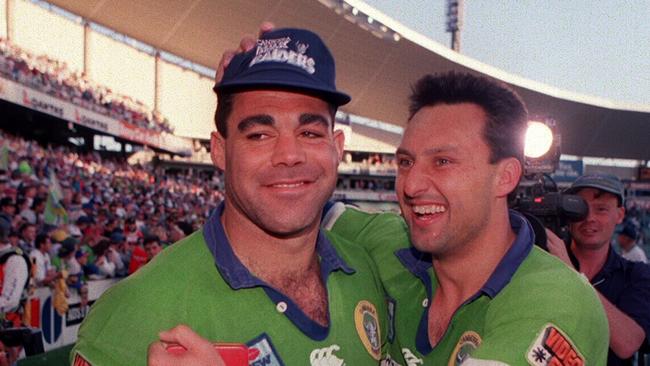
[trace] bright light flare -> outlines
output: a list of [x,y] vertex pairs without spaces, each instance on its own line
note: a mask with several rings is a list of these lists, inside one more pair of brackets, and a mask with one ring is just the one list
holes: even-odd
[[534,121],[529,121],[525,137],[525,150],[524,152],[527,157],[534,158],[539,158],[548,152],[553,142],[553,133],[549,127],[545,123]]

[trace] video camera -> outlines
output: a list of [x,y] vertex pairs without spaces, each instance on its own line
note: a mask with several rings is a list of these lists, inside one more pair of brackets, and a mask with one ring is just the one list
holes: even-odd
[[[543,122],[531,121],[526,134],[524,170],[524,177],[515,193],[511,198],[509,206],[524,215],[532,225],[535,235],[535,244],[547,251],[547,236],[544,229],[548,228],[566,242],[569,240],[568,223],[584,220],[588,214],[588,207],[586,203],[580,196],[561,193],[550,174],[556,170],[560,159],[560,135],[556,131],[555,121],[551,119],[543,119]],[[531,145],[539,144],[540,136],[530,136],[535,132],[543,130],[545,125],[547,131],[540,133],[551,140],[542,142],[543,151],[531,151]]]
[[42,338],[42,333],[40,329],[24,327],[17,328],[6,328],[0,329],[0,341],[7,347],[14,347],[21,346],[24,348],[26,356],[36,355],[44,352],[44,348]]

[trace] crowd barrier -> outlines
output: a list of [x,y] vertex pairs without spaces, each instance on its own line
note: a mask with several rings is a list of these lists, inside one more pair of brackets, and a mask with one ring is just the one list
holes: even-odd
[[78,329],[95,300],[105,291],[118,281],[117,279],[100,280],[88,281],[88,303],[82,306],[80,297],[74,289],[70,289],[70,296],[68,299],[69,306],[67,311],[64,315],[60,315],[55,309],[53,305],[53,291],[47,287],[38,287],[28,301],[26,305],[31,313],[31,320],[28,325],[32,327],[41,329],[42,333],[44,349],[47,352],[76,342]]

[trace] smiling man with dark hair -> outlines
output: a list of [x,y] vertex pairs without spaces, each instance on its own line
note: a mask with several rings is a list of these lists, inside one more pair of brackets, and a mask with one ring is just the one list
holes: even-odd
[[[376,365],[383,359],[388,359],[386,335],[385,299],[372,262],[364,251],[334,234],[327,234],[320,230],[322,209],[336,187],[338,163],[343,151],[344,133],[333,128],[336,108],[351,99],[335,87],[334,61],[328,49],[315,33],[299,29],[281,29],[265,34],[254,50],[235,56],[216,88],[220,106],[216,114],[217,131],[211,135],[211,154],[214,164],[225,172],[225,201],[215,211],[202,229],[168,248],[135,274],[109,290],[98,301],[81,327],[72,358],[81,364],[145,364],[149,343],[149,365],[185,365],[201,359],[213,366],[219,356],[207,340],[246,343],[250,352],[243,357],[252,364],[285,365]],[[167,349],[168,343],[178,343],[186,351],[174,354]],[[179,323],[185,324],[166,332],[158,333]]]

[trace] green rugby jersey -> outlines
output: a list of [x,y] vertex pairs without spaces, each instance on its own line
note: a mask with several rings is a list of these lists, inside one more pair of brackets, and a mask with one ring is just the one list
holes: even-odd
[[517,213],[511,211],[510,222],[518,237],[482,289],[456,310],[444,335],[435,347],[431,348],[427,331],[429,305],[438,285],[430,257],[410,246],[407,227],[401,217],[393,214],[369,214],[349,207],[333,222],[332,231],[367,248],[377,267],[384,287],[389,297],[390,322],[394,322],[398,342],[405,359],[405,365],[552,365],[606,365],[608,344],[608,327],[603,308],[595,292],[586,279],[554,257],[533,245],[533,234],[530,225]]
[[146,365],[147,346],[158,339],[157,333],[184,322],[204,337],[212,341],[246,343],[249,347],[250,365],[357,365],[378,365],[380,358],[388,358],[385,297],[372,261],[364,250],[333,234],[320,234],[316,245],[321,267],[321,275],[327,290],[330,321],[328,327],[323,327],[309,318],[288,298],[251,274],[234,255],[219,219],[223,208],[222,204],[210,218],[202,232],[197,232],[164,250],[149,264],[108,290],[94,305],[79,331],[78,341],[71,354],[72,361],[79,356],[94,365]]

